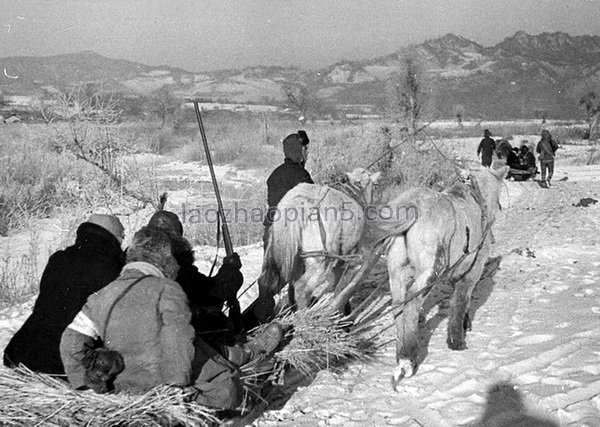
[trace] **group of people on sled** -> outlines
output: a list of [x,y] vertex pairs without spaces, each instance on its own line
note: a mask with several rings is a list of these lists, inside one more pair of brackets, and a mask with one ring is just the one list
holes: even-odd
[[[506,140],[495,141],[492,137],[490,130],[486,129],[477,150],[477,155],[481,157],[482,166],[489,167],[492,163],[493,156],[495,152],[497,157],[503,159],[510,168],[510,170],[507,177],[519,181],[526,180],[530,178],[534,179],[538,171],[535,156],[531,148],[524,144],[519,147],[514,147]],[[558,144],[552,137],[549,131],[545,129],[541,133],[541,138],[535,149],[539,156],[541,176],[541,184],[549,189],[551,182],[554,170],[554,159],[558,148]]]
[[[249,362],[268,363],[270,354],[276,350],[284,335],[283,327],[275,321],[266,324],[257,335],[247,341],[243,333],[257,324],[257,318],[267,322],[273,311],[274,301],[261,301],[241,318],[241,327],[222,311],[227,301],[235,300],[243,281],[240,257],[235,253],[224,258],[216,275],[209,277],[201,273],[196,266],[192,245],[184,236],[183,224],[174,212],[159,210],[151,216],[146,226],[135,232],[128,247],[123,249],[124,227],[115,215],[93,214],[77,228],[75,244],[53,254],[45,267],[32,313],[4,349],[4,364],[11,368],[23,366],[33,371],[64,378],[77,390],[91,389],[97,392],[122,391],[143,392],[161,384],[186,389],[198,404],[221,409],[234,409],[241,404],[243,390],[239,368]],[[305,167],[309,139],[305,131],[290,134],[283,141],[285,159],[267,181],[269,206],[272,211],[286,192],[301,182],[313,183]],[[267,215],[264,236],[268,236],[270,219]]]

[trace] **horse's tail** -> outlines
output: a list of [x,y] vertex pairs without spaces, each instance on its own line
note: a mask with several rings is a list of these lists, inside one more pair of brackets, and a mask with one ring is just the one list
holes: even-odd
[[394,215],[388,215],[385,210],[379,208],[378,215],[372,218],[367,214],[367,219],[365,222],[363,245],[373,248],[376,245],[390,238],[404,234],[414,225],[418,218],[418,211],[416,205],[408,205],[396,210]]
[[272,224],[270,232],[268,249],[270,257],[279,270],[281,278],[286,284],[294,280],[293,274],[297,266],[299,253],[301,245],[302,231],[304,225],[304,219],[300,216],[297,218],[288,222],[285,218],[280,218]]

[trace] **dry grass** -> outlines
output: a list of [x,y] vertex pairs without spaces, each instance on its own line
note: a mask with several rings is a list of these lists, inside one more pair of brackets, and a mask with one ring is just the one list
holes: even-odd
[[378,171],[383,172],[379,187],[381,191],[390,186],[416,187],[421,186],[433,188],[440,190],[449,187],[458,179],[457,166],[452,157],[432,143],[432,138],[421,132],[413,138],[393,125],[371,123],[335,131],[331,130],[320,145],[312,148],[309,160],[309,166],[313,171],[313,176],[316,181],[328,183],[342,172],[352,170],[357,167],[369,167],[372,172]]
[[[22,125],[0,128],[0,140],[4,140],[0,147],[0,235],[6,235],[11,230],[23,228],[31,219],[52,215],[58,208],[73,209],[84,206],[88,211],[100,206],[113,206],[118,199],[123,199],[124,189],[115,187],[110,177],[91,164],[78,160],[71,154],[57,151],[55,133],[66,131],[61,124],[51,127],[44,125]],[[120,153],[115,162],[120,179],[142,194],[151,194],[153,179],[146,173],[152,170],[122,158]]]
[[[270,374],[270,378],[282,378],[285,370],[291,368],[295,369],[310,377],[323,369],[336,368],[358,360],[370,360],[378,346],[377,321],[387,314],[385,307],[386,301],[378,295],[366,298],[351,315],[340,314],[333,306],[333,294],[326,294],[311,307],[293,312],[287,309],[280,312],[276,319],[286,330],[284,344],[281,349],[274,354],[271,366],[273,371],[265,374]],[[242,367],[247,383],[251,383],[253,378],[260,378],[260,369],[253,364]],[[259,327],[253,334],[259,334],[263,327]]]
[[187,392],[183,390],[164,386],[157,387],[144,394],[97,394],[92,391],[75,391],[65,382],[47,375],[34,373],[24,368],[14,370],[0,369],[0,393],[2,397],[2,404],[0,408],[0,426],[73,426],[77,425],[96,426],[201,426],[210,425],[217,421],[212,411],[200,405],[186,402]]
[[27,253],[19,257],[13,257],[6,253],[0,258],[0,306],[11,305],[30,297],[38,291],[39,270],[37,263],[39,248],[37,240],[37,235],[34,233],[30,239]]

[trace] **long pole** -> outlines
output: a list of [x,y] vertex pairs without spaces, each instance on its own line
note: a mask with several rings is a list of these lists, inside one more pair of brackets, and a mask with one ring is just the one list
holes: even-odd
[[[197,100],[193,100],[195,112],[201,136],[214,190],[217,202],[218,210],[218,214],[220,218],[224,245],[227,257],[232,255],[234,251],[228,226],[217,181],[204,127],[200,110],[199,105]],[[240,332],[243,328],[241,320],[241,311],[238,299],[234,297],[226,301],[229,308],[230,318],[234,326],[235,332]]]

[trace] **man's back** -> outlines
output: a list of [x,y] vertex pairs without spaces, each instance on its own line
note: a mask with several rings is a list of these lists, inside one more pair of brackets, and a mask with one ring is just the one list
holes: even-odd
[[477,152],[478,155],[481,154],[482,165],[486,166],[490,166],[492,162],[492,158],[494,150],[496,149],[496,145],[495,140],[488,136],[485,136],[481,141],[478,147]]
[[484,137],[481,141],[478,150],[478,154],[481,153],[486,156],[491,156],[496,147],[495,140],[492,138],[488,137]]
[[312,185],[313,181],[307,170],[301,165],[288,159],[286,159],[283,164],[276,168],[271,174],[267,180],[268,194],[268,204],[270,208],[275,208],[286,193],[298,184],[301,183],[308,183]]
[[8,367],[21,363],[35,371],[52,374],[64,374],[64,369],[60,358],[59,347],[61,334],[84,304],[89,295],[101,289],[117,277],[123,265],[123,255],[118,242],[106,231],[94,224],[84,223],[79,227],[76,244],[54,254],[50,258],[40,281],[40,290],[31,315],[5,348],[4,362]]

